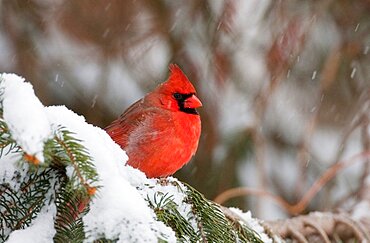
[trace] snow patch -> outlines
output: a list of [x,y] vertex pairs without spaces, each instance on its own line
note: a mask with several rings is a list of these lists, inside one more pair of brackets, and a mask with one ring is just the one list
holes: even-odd
[[25,82],[24,78],[21,77],[14,74],[1,74],[0,77],[1,82],[0,85],[0,89],[2,93],[1,97],[3,101],[3,117],[9,128],[12,138],[17,141],[17,142],[27,154],[35,156],[40,162],[44,162],[43,152],[44,142],[51,137],[51,128],[43,106],[39,99],[35,95],[31,84]]
[[33,220],[31,225],[25,229],[17,230],[13,231],[10,235],[6,243],[21,243],[19,242],[28,243],[48,243],[53,242],[53,238],[56,232],[54,228],[54,219],[56,215],[56,208],[54,203],[46,208],[44,207],[42,211],[38,214],[37,218]]
[[[230,210],[242,219],[243,220],[239,222],[243,224],[244,223],[249,227],[253,229],[260,237],[261,240],[265,243],[271,243],[275,242],[265,233],[263,226],[261,226],[261,225],[257,219],[253,218],[252,219],[252,215],[250,211],[244,212],[237,208],[229,208]],[[278,241],[276,238],[275,240],[278,242]]]
[[82,144],[88,150],[99,175],[99,182],[102,186],[95,197],[90,204],[90,210],[83,218],[87,237],[86,242],[91,242],[102,237],[110,239],[120,238],[118,242],[155,242],[160,238],[164,239],[169,242],[176,242],[175,233],[161,222],[155,220],[156,217],[154,213],[147,205],[147,203],[140,193],[130,184],[129,179],[136,178],[140,181],[146,181],[150,182],[143,173],[130,167],[125,165],[128,158],[125,152],[116,144],[113,141],[105,131],[98,127],[86,123],[84,118],[67,109],[65,106],[53,106],[46,109],[49,118],[55,127],[62,125],[75,134],[77,138],[82,140]]
[[[28,169],[28,164],[24,163],[22,165],[18,165],[17,161],[20,161],[21,157],[22,156],[18,153],[7,153],[0,158],[0,184],[5,183],[13,190],[19,190],[20,186],[20,183],[17,183],[16,177],[20,177],[23,178],[26,176]],[[7,147],[3,150],[7,151]]]

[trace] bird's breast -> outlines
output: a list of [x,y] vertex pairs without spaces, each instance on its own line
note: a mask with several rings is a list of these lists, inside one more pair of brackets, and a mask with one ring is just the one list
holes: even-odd
[[150,116],[145,119],[129,137],[128,145],[124,148],[128,154],[129,158],[128,164],[145,172],[148,177],[161,177],[171,175],[181,168],[185,164],[188,162],[195,153],[198,146],[201,128],[201,123],[198,115],[188,114],[181,112],[162,112],[154,116]]

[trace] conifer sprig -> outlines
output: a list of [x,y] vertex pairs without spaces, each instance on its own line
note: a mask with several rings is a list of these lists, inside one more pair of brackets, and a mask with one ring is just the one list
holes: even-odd
[[[55,203],[57,206],[57,218],[55,222],[55,227],[57,231],[55,238],[55,242],[62,242],[68,239],[78,239],[82,242],[84,238],[83,224],[80,216],[87,211],[89,198],[93,195],[92,191],[95,192],[90,185],[98,181],[98,176],[91,159],[81,141],[73,137],[73,134],[64,128],[61,127],[56,130],[56,135],[45,143],[44,150],[45,163],[37,165],[27,162],[27,156],[20,156],[21,160],[20,163],[28,163],[28,171],[24,177],[20,176],[14,175],[14,180],[20,184],[20,188],[15,190],[3,181],[0,181],[0,242],[4,242],[12,231],[27,227],[37,215],[43,206],[49,203]],[[22,150],[12,138],[5,122],[0,117],[0,157],[10,152],[24,153]],[[73,170],[71,178],[68,178],[66,174],[66,166],[71,165]],[[47,193],[52,189],[57,198],[49,198],[50,194]],[[81,202],[86,202],[86,206],[80,210]]]
[[192,206],[192,211],[196,221],[198,222],[198,226],[199,230],[198,234],[201,236],[202,242],[236,242],[237,237],[235,231],[227,220],[225,216],[215,203],[213,203],[204,198],[202,195],[191,187],[187,185],[187,200]]
[[149,206],[153,209],[157,216],[158,220],[164,222],[167,226],[171,227],[176,234],[177,239],[181,242],[199,242],[199,236],[190,224],[188,220],[182,216],[178,210],[178,205],[174,202],[173,195],[165,194],[157,192],[154,196],[154,201],[151,201],[148,197],[147,199]]
[[0,157],[1,157],[8,154],[9,152],[13,151],[20,151],[20,149],[17,144],[12,138],[9,132],[7,125],[1,117],[0,120]]
[[[157,219],[163,222],[168,226],[172,228],[176,234],[177,239],[181,242],[218,242],[223,243],[248,242],[262,243],[257,233],[250,229],[247,225],[236,222],[228,218],[217,204],[204,198],[204,196],[189,185],[182,186],[177,182],[171,182],[171,184],[177,187],[181,193],[186,194],[183,203],[191,205],[192,209],[187,219],[178,211],[180,206],[175,203],[173,195],[160,193],[158,191],[154,196],[153,200],[147,199],[149,206],[153,209],[157,216]],[[195,220],[197,230],[190,222]]]
[[5,183],[0,184],[0,243],[6,240],[11,231],[22,229],[28,226],[37,215],[45,204],[51,200],[45,196],[51,188],[56,186],[51,184],[52,180],[52,175],[49,168],[45,170],[39,170],[29,174],[22,182],[16,175],[13,179],[20,183],[20,188],[14,189],[9,184]]
[[71,191],[65,190],[65,182],[61,185],[61,189],[58,193],[55,202],[58,207],[57,215],[54,226],[57,232],[54,238],[54,242],[69,242],[72,238],[74,242],[82,242],[85,238],[85,234],[82,220],[82,216],[88,211],[88,206],[81,210],[79,208],[81,201],[81,194]]
[[60,127],[56,130],[54,138],[46,142],[44,149],[45,158],[47,162],[55,165],[72,166],[73,170],[71,177],[67,185],[67,189],[74,190],[82,190],[89,197],[94,195],[97,187],[92,185],[98,183],[98,176],[95,167],[89,154],[85,147],[81,144],[82,141],[74,137],[74,134],[63,127]]
[[213,202],[208,200],[200,193],[189,185],[186,185],[188,189],[187,192],[188,197],[187,199],[192,206],[192,210],[199,223],[198,225],[199,229],[199,234],[202,236],[203,242],[251,242],[262,243],[258,235],[254,231],[250,229],[245,225],[240,225],[236,228],[227,218],[220,208],[220,206]]

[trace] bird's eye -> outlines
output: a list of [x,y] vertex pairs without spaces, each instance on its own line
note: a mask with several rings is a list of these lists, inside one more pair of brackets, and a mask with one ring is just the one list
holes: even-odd
[[182,94],[178,93],[174,93],[173,96],[176,100],[181,100],[183,98]]

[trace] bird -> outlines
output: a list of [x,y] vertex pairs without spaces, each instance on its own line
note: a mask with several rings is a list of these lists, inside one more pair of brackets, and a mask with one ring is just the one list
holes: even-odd
[[169,68],[170,73],[168,79],[164,82],[160,84],[152,91],[148,93],[142,98],[134,103],[128,108],[115,120],[109,125],[105,129],[110,136],[128,155],[128,159],[127,164],[142,171],[149,178],[164,178],[172,175],[186,164],[187,164],[196,152],[198,145],[201,132],[201,120],[197,108],[202,107],[202,103],[196,95],[196,91],[194,87],[178,65],[170,63]]

